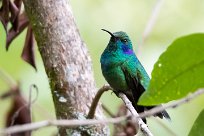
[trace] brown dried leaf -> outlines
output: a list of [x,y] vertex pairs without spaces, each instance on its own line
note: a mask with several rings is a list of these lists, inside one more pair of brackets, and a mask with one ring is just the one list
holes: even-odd
[[0,20],[2,23],[6,32],[7,32],[7,27],[9,20],[9,0],[3,0],[2,5],[2,7],[0,9]]
[[14,0],[14,2],[16,6],[16,8],[17,6],[20,11],[20,9],[22,4],[22,0]]
[[21,56],[23,60],[24,60],[35,68],[36,71],[37,69],[36,70],[35,58],[34,43],[34,35],[33,35],[31,26],[28,26],[27,33],[26,37],[23,51]]
[[20,92],[16,91],[12,91],[16,89],[12,89],[10,90],[5,93],[1,95],[0,94],[0,99],[5,99],[12,96],[16,95]]
[[12,22],[11,22],[13,27],[15,31],[18,31],[19,21],[19,16],[20,18],[19,14],[21,9],[22,1],[23,0],[15,0],[14,2],[16,6],[18,9],[18,13],[16,13],[17,15],[14,21]]
[[[27,123],[31,123],[31,121],[30,110],[28,106],[25,105],[28,105],[24,98],[22,96],[18,87],[15,88],[11,89],[10,92],[12,92],[16,95],[13,96],[13,100],[12,105],[7,115],[6,122],[6,127],[13,126],[18,124],[18,125]],[[29,131],[25,132],[12,134],[9,136],[31,136],[31,132]]]
[[9,2],[9,9],[11,13],[10,21],[13,22],[14,22],[14,21],[18,15],[19,14],[19,10],[17,6],[15,5],[16,4],[10,1]]
[[9,31],[7,35],[6,44],[6,49],[7,51],[11,43],[28,25],[29,23],[27,16],[26,17],[25,13],[22,13],[19,17],[18,19],[19,23],[17,29],[19,30],[17,31],[16,32],[13,26],[12,27]]

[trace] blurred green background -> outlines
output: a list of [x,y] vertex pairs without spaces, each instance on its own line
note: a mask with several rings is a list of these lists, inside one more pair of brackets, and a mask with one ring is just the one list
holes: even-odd
[[[89,50],[93,63],[93,65],[97,87],[100,87],[106,83],[101,73],[100,66],[100,56],[109,41],[109,35],[108,35],[99,29],[104,28],[113,32],[121,30],[127,32],[132,40],[135,50],[140,52],[139,53],[138,57],[150,76],[154,64],[159,56],[174,39],[180,36],[192,33],[204,31],[204,20],[203,16],[204,10],[204,0],[181,0],[177,1],[167,0],[160,0],[162,3],[157,19],[149,36],[143,44],[139,51],[137,46],[141,43],[143,33],[157,1],[157,0],[106,0],[70,0],[71,3],[76,22],[79,28],[81,35]],[[48,80],[44,70],[42,61],[36,46],[37,72],[29,65],[23,61],[20,57],[24,43],[25,33],[13,42],[7,53],[5,50],[5,33],[1,23],[0,28],[0,69],[8,73],[15,80],[19,81],[25,97],[28,98],[29,88],[31,84],[36,84],[39,89],[39,96],[37,101],[33,106],[33,121],[45,120],[46,119],[55,118],[55,113],[48,83]],[[199,113],[203,108],[204,96],[200,96],[200,97],[187,104],[181,106],[175,109],[168,109],[172,119],[171,122],[152,117],[148,119],[148,124],[151,131],[157,136],[171,136],[175,135],[180,136],[186,136],[190,130],[191,126]],[[115,114],[121,102],[122,101],[109,91],[102,96],[102,102]],[[4,127],[6,114],[11,103],[10,99],[0,100],[0,128]],[[33,136],[44,135],[51,135],[56,133],[56,128],[53,127],[49,128],[44,128],[33,132]],[[0,78],[0,94],[8,90],[9,86]]]

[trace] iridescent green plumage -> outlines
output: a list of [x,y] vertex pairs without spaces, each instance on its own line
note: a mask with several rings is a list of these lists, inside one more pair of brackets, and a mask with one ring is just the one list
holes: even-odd
[[[131,41],[126,33],[121,31],[120,32],[112,33],[106,30],[102,29],[103,30],[107,32],[111,35],[110,41],[109,41],[108,45],[102,54],[100,59],[102,72],[106,80],[114,90],[114,91],[117,95],[120,92],[122,92],[127,95],[127,96],[133,104],[134,108],[139,112],[143,112],[146,109],[152,108],[152,106],[148,107],[141,106],[137,105],[138,100],[141,95],[147,88],[149,84],[150,80],[150,78],[141,64],[134,53]],[[170,119],[169,114],[165,111],[161,112],[156,115],[163,119],[163,116]]]

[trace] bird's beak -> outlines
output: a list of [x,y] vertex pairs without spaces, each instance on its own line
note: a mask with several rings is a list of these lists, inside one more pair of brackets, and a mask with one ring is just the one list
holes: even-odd
[[115,36],[113,35],[114,34],[109,31],[104,29],[101,29],[101,30],[106,32],[110,34],[112,38],[113,36],[115,39]]

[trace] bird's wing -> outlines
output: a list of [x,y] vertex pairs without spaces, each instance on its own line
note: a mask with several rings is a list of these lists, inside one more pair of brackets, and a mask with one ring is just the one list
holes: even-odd
[[133,57],[128,61],[126,61],[122,66],[121,64],[121,68],[125,76],[125,77],[128,87],[131,91],[134,98],[134,102],[135,100],[136,104],[139,98],[142,94],[147,88],[150,80],[148,75],[145,70],[141,64],[138,60],[136,62],[134,57]]
[[[131,91],[131,96],[128,97],[132,103],[136,103],[132,105],[134,106],[134,107],[139,113],[144,111],[146,109],[150,109],[154,107],[155,106],[145,106],[145,107],[137,105],[138,100],[139,98],[142,94],[147,88],[149,84],[150,80],[149,76],[148,75],[143,67],[139,61],[135,65],[134,61],[131,63],[127,61],[122,65],[121,64],[121,68],[125,76],[125,79],[128,86]],[[157,116],[161,118],[165,117],[166,119],[171,120],[169,115],[165,110],[160,113],[155,114],[155,116]],[[132,98],[133,96],[133,100],[131,100]]]

